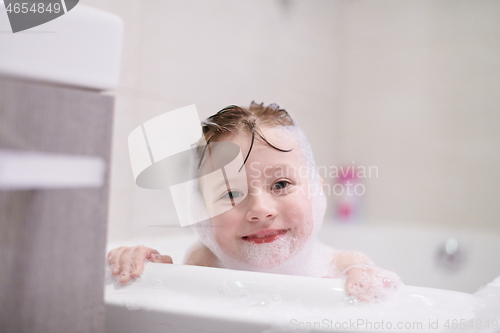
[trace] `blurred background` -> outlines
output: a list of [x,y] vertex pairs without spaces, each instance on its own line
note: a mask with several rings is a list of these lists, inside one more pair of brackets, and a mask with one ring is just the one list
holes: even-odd
[[[241,1],[163,0],[81,0],[80,3],[117,14],[124,20],[125,35],[119,88],[115,91],[116,103],[113,144],[108,241],[165,235],[179,229],[169,190],[145,190],[135,186],[128,155],[127,137],[134,128],[153,117],[186,105],[195,104],[202,119],[231,104],[248,106],[251,101],[279,104],[295,115],[310,141],[318,165],[328,167],[346,165],[377,166],[378,177],[362,179],[367,191],[361,199],[362,224],[391,226],[408,224],[457,229],[485,229],[500,233],[500,2],[495,0],[347,1],[245,0]],[[332,223],[337,197],[330,195],[326,223]],[[332,186],[338,180],[326,177],[325,181]],[[171,228],[157,228],[150,225],[171,225]]]

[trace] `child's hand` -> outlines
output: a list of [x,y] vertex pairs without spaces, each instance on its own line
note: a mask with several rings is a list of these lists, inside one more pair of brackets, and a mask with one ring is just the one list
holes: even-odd
[[396,273],[392,271],[386,270],[374,265],[367,265],[361,264],[349,267],[344,272],[346,279],[345,288],[348,294],[355,297],[364,302],[377,301],[382,300],[395,291],[402,285],[402,281]]
[[126,283],[132,278],[140,276],[144,269],[144,262],[148,260],[159,263],[173,263],[171,256],[160,255],[158,251],[141,245],[137,246],[131,247],[120,247],[112,250],[108,253],[107,260],[110,267],[111,275],[115,276],[119,276],[118,281],[121,283]]

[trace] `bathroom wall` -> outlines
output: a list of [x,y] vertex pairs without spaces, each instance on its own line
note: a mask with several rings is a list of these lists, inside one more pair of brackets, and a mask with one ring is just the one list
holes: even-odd
[[436,226],[459,227],[491,227],[500,232],[500,131],[500,24],[500,1],[462,1],[376,1],[347,1],[338,3],[339,16],[343,22],[339,31],[340,70],[337,74],[341,84],[338,93],[338,113],[341,120],[339,139],[340,156],[345,162],[350,160],[379,167],[379,178],[367,179],[366,218],[384,223],[391,221],[410,221]]
[[[363,201],[363,218],[369,224],[417,223],[450,227],[485,227],[500,231],[500,172],[500,133],[496,129],[500,123],[500,74],[500,2],[479,0],[413,1],[296,1],[292,0],[252,1],[82,0],[81,3],[121,15],[125,24],[125,41],[120,86],[116,93],[116,110],[108,240],[115,241],[136,237],[157,236],[179,231],[176,227],[158,228],[150,225],[177,225],[168,191],[143,190],[134,186],[127,150],[127,135],[140,123],[164,112],[195,103],[202,119],[229,104],[248,105],[251,100],[280,103],[294,113],[311,141],[319,165],[328,166],[354,164],[378,167],[378,176],[364,180],[367,189]],[[335,179],[325,180],[332,185]]]

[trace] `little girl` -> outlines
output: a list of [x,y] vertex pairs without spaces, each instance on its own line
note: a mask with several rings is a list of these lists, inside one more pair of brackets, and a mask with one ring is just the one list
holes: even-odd
[[[229,142],[239,146],[245,159],[242,166],[246,173],[247,185],[236,188],[224,186],[213,188],[200,181],[199,188],[206,205],[215,204],[228,207],[224,212],[193,226],[200,236],[200,240],[187,255],[185,264],[203,266],[297,275],[335,278],[346,277],[345,289],[351,295],[362,301],[371,301],[383,298],[402,284],[400,279],[395,273],[378,267],[366,256],[359,252],[335,250],[319,242],[317,236],[323,220],[326,207],[326,199],[322,189],[323,179],[318,175],[310,145],[294,119],[276,104],[266,106],[252,102],[249,109],[230,105],[202,122],[203,136],[198,149],[198,170],[210,167],[211,152],[210,143]],[[170,256],[160,255],[158,251],[142,246],[115,248],[108,253],[108,260],[112,275],[118,276],[120,282],[125,283],[142,273],[145,261],[172,263]]]

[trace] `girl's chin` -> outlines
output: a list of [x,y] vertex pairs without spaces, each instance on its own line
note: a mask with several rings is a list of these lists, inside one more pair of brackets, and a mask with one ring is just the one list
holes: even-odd
[[268,269],[272,269],[280,266],[284,264],[289,258],[271,259],[270,261],[269,258],[258,258],[255,257],[250,259],[246,258],[233,259],[249,268],[257,270],[261,269],[263,270]]

